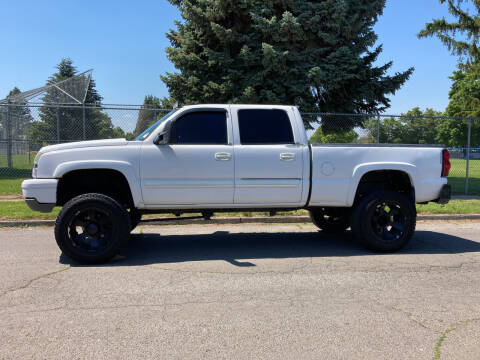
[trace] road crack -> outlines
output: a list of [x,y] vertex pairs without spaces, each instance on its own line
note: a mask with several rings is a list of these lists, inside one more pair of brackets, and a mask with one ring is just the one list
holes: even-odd
[[424,324],[420,321],[416,319],[415,319],[413,314],[407,311],[397,307],[393,306],[386,306],[393,310],[402,313],[408,317],[409,319],[410,320],[420,326],[426,329],[429,329],[429,327]]
[[7,290],[0,294],[0,298],[10,293],[25,289],[29,287],[35,282],[41,279],[47,278],[53,275],[55,275],[59,273],[64,272],[72,268],[68,266],[66,267],[58,270],[45,274],[39,276],[35,278],[30,280],[25,284],[17,288],[12,288],[14,289]]

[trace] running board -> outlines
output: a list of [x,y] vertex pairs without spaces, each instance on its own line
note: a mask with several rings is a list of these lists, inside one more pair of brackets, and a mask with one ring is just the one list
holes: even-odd
[[195,220],[199,219],[210,220],[213,215],[213,213],[203,213],[201,214],[203,215],[199,216],[181,217],[179,213],[175,218],[168,217],[170,218],[165,218],[150,219],[142,220],[138,223],[140,224],[150,223],[157,222],[167,222],[174,221],[191,220]]

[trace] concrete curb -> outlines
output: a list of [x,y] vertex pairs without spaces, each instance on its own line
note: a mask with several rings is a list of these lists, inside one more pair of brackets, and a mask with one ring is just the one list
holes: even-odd
[[[215,224],[243,224],[254,223],[277,224],[307,223],[311,223],[309,216],[275,216],[273,217],[220,217],[209,220],[197,219],[180,220],[171,218],[155,220],[155,221],[142,222],[139,226],[153,226],[182,225],[190,225],[194,224],[198,225]],[[458,220],[480,220],[480,214],[468,214],[462,215],[420,215],[417,217],[417,221],[453,221]],[[55,224],[55,220],[20,220],[18,221],[0,221],[0,227],[27,227],[52,226]]]

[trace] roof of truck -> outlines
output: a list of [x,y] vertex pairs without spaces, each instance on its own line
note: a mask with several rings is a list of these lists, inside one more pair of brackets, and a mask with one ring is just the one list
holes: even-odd
[[250,109],[252,108],[269,109],[273,108],[278,109],[290,109],[295,106],[289,105],[276,105],[254,104],[200,104],[198,105],[187,105],[182,107],[182,109],[195,108],[221,108],[230,107]]

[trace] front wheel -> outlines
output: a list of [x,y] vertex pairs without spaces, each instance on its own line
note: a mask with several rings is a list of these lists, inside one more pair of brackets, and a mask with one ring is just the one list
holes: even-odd
[[78,196],[66,203],[58,216],[55,225],[55,237],[58,245],[65,255],[81,263],[104,263],[116,255],[121,247],[128,241],[131,226],[129,214],[125,208],[115,200],[102,194],[91,193]]
[[390,191],[377,191],[366,196],[356,205],[352,217],[352,229],[354,236],[368,248],[374,251],[383,252],[392,252],[397,251],[406,246],[414,234],[416,223],[416,211],[414,202],[406,196],[402,194]]

